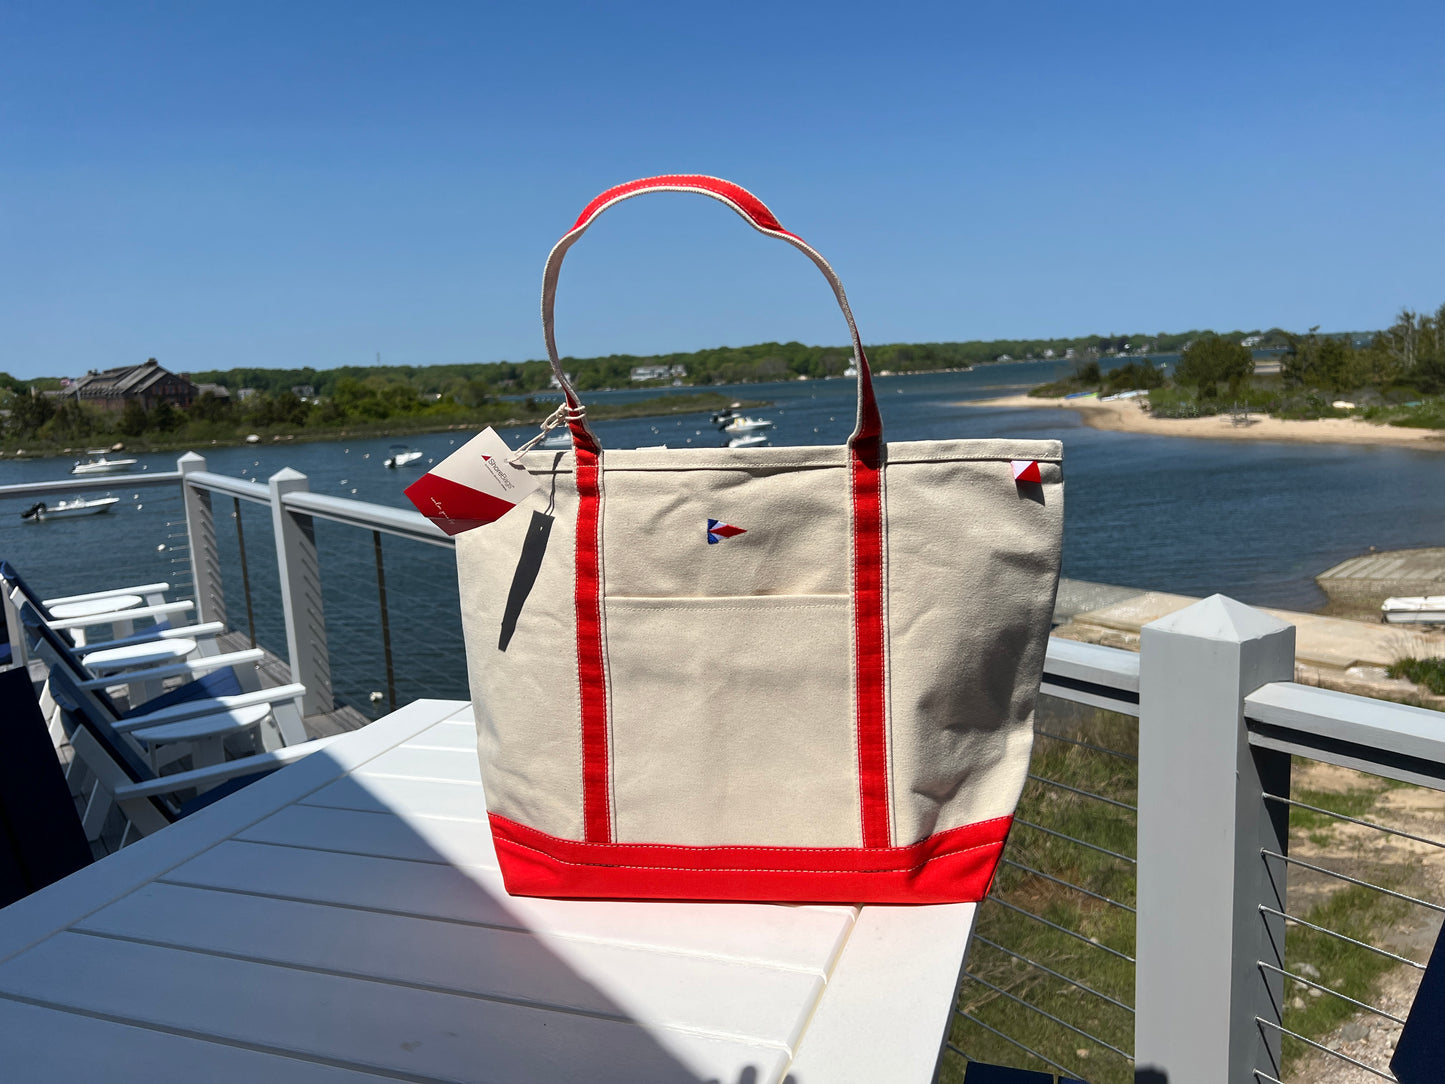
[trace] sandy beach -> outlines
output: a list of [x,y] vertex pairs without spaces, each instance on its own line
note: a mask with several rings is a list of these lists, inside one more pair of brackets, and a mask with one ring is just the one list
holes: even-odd
[[1247,423],[1236,424],[1230,415],[1184,419],[1153,418],[1142,406],[1140,400],[1101,401],[1096,399],[1057,399],[1014,395],[989,399],[963,401],[956,405],[976,407],[1043,409],[1072,409],[1078,411],[1087,425],[1100,429],[1155,435],[1241,440],[1287,441],[1379,445],[1404,445],[1445,452],[1445,434],[1438,430],[1405,428],[1373,424],[1358,418],[1334,418],[1311,420],[1285,420],[1252,413]]

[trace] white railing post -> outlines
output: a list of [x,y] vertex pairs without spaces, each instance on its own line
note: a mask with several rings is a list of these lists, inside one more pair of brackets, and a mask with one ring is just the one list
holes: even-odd
[[291,468],[284,468],[269,478],[272,516],[289,659],[293,680],[307,686],[302,708],[306,716],[330,710],[334,707],[313,517],[285,509],[284,500],[287,493],[310,490],[306,475]]
[[182,473],[181,488],[185,516],[197,621],[226,623],[225,599],[218,553],[214,517],[210,492],[187,484],[186,475],[206,469],[206,460],[197,453],[189,452],[178,458],[177,469]]
[[1263,684],[1293,679],[1295,630],[1293,626],[1217,594],[1145,626],[1141,633],[1135,1063],[1140,1080],[1167,1080],[1168,1084],[1213,1084],[1255,1081],[1254,1068],[1281,1078],[1279,1031],[1258,1020],[1281,1023],[1281,980],[1257,964],[1284,965],[1283,923],[1259,911],[1261,903],[1284,911],[1284,870],[1260,857],[1262,847],[1286,854],[1288,817],[1281,803],[1264,801],[1263,793],[1289,794],[1289,755],[1249,747],[1242,699]]

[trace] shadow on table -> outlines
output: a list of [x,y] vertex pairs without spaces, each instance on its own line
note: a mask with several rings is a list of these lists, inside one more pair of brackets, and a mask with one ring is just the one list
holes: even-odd
[[[794,1021],[774,1021],[779,1036],[736,1039],[725,1021],[758,1020],[754,986],[759,972],[707,950],[698,910],[679,918],[677,904],[526,899],[507,896],[497,869],[478,785],[382,776],[349,776],[330,784],[196,855],[58,935],[0,965],[0,991],[128,1023],[246,1047],[287,1063],[453,1080],[709,1081],[718,1084],[808,1083],[785,1073]],[[444,815],[417,814],[417,793]],[[161,844],[165,831],[128,850]]]

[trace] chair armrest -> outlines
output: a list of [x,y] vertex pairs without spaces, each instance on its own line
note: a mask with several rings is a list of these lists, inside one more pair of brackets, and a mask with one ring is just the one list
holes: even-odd
[[63,604],[88,601],[128,594],[146,595],[169,590],[171,585],[165,582],[153,583],[60,597],[44,599],[43,604],[47,607]]
[[109,676],[77,682],[79,687],[87,689],[103,688],[179,676],[197,675],[228,666],[259,662],[264,658],[264,652],[259,648],[211,656],[140,670],[119,672]]
[[125,610],[119,610],[82,617],[50,620],[46,623],[52,628],[59,629],[82,628],[145,617],[156,617],[188,611],[194,608],[194,602],[182,601]]
[[286,685],[239,694],[232,694],[180,703],[145,714],[127,717],[111,724],[114,729],[121,732],[179,721],[193,717],[265,704],[273,704],[303,696],[306,687],[298,682]]
[[215,637],[225,631],[225,625],[219,621],[189,626],[160,629],[146,628],[132,635],[114,640],[101,642],[87,642],[82,649],[86,652],[102,650],[117,646],[167,639],[180,638],[202,639]]
[[126,785],[115,788],[114,795],[118,801],[164,795],[184,789],[208,787],[236,777],[283,767],[325,747],[341,736],[334,735],[205,768],[172,774],[144,783]]
[[128,730],[130,736],[148,746],[186,741],[191,742],[242,733],[256,727],[270,715],[270,705],[262,704],[247,708],[231,709],[141,728],[134,727]]

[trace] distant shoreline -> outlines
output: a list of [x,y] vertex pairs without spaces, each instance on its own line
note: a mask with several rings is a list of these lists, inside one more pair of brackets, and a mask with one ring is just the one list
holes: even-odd
[[[285,443],[308,443],[381,438],[399,438],[454,431],[479,431],[484,428],[506,429],[538,424],[560,404],[543,400],[531,415],[525,411],[513,416],[465,419],[452,415],[434,418],[398,416],[394,419],[371,421],[358,420],[336,428],[291,430],[280,432],[265,427],[257,431],[260,440],[252,444],[242,432],[213,438],[187,436],[172,438],[153,433],[126,439],[115,433],[97,434],[68,447],[25,441],[30,447],[0,447],[0,463],[51,458],[72,458],[89,454],[89,450],[104,447],[109,451],[142,454],[169,452],[200,451],[215,447],[262,446],[270,447]],[[705,390],[687,395],[654,397],[629,403],[597,403],[588,409],[588,417],[599,421],[668,416],[681,413],[709,413],[739,402],[747,410],[764,405],[760,400],[735,400],[730,396]],[[119,437],[119,447],[111,446]]]
[[1026,409],[1074,409],[1086,424],[1095,429],[1153,435],[1215,439],[1279,441],[1413,447],[1424,450],[1445,451],[1445,433],[1435,430],[1377,425],[1358,418],[1325,418],[1313,420],[1280,419],[1252,412],[1247,423],[1236,425],[1230,414],[1185,419],[1155,418],[1144,410],[1140,400],[1054,399],[1018,394],[988,399],[959,401],[957,406]]

